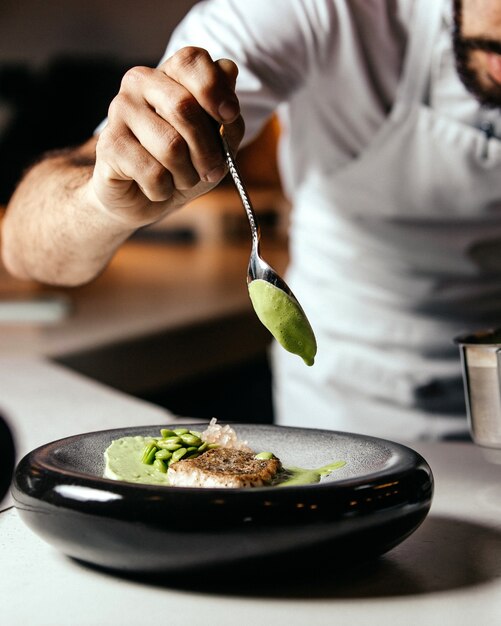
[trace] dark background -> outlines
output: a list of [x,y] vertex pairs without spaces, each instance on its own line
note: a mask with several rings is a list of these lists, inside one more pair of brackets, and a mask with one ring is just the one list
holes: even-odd
[[88,138],[98,124],[106,115],[109,103],[118,90],[121,78],[126,70],[133,65],[157,65],[173,29],[196,0],[43,0],[1,0],[0,9],[0,204],[6,204],[23,170],[46,151],[79,144]]

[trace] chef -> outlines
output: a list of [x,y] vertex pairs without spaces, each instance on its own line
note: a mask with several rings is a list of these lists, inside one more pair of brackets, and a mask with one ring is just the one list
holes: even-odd
[[284,187],[292,203],[288,281],[304,307],[318,338],[318,354],[313,368],[278,347],[272,352],[276,417],[278,424],[323,427],[405,439],[462,437],[467,429],[458,353],[452,338],[461,332],[498,324],[501,320],[501,70],[501,3],[493,0],[214,0],[198,3],[178,27],[158,68],[134,68],[128,72],[99,132],[80,148],[48,156],[25,175],[10,203],[3,228],[3,259],[13,274],[55,284],[75,285],[90,280],[105,266],[119,245],[139,227],[156,221],[217,184],[226,172],[213,119],[224,124],[233,149],[243,140],[250,141],[274,111],[281,119],[279,161]]

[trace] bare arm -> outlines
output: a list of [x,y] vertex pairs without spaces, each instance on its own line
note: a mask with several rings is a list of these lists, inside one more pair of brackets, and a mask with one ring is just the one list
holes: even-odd
[[116,249],[133,231],[100,207],[92,195],[91,182],[94,168],[96,139],[91,139],[82,149],[47,157],[27,173],[10,201],[3,226],[2,249],[4,263],[11,273],[20,278],[29,278],[52,284],[75,285],[91,280],[106,264]]
[[120,91],[111,104],[107,124],[100,135],[74,150],[49,156],[31,169],[20,183],[9,204],[3,225],[2,250],[5,265],[16,276],[53,284],[76,285],[89,281],[104,268],[120,244],[138,228],[154,222],[215,186],[225,174],[225,166],[215,121],[224,124],[233,149],[237,147],[244,131],[234,90],[237,70],[235,65],[228,60],[213,61],[204,50],[185,47],[156,69],[134,68],[125,75]]

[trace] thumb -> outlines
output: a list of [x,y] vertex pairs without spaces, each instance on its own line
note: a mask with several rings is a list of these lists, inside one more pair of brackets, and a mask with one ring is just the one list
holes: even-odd
[[224,125],[224,132],[229,146],[233,155],[236,155],[238,148],[243,137],[245,132],[245,125],[242,117],[238,115],[238,118],[233,122]]
[[[225,133],[228,143],[234,155],[236,153],[239,145],[243,137],[245,129],[244,121],[239,114],[236,119],[230,123],[224,124]],[[233,61],[224,58],[216,61],[219,71],[224,75],[229,87],[234,91],[238,74],[238,67]]]
[[217,65],[220,71],[225,77],[227,81],[228,86],[234,91],[238,74],[238,67],[232,60],[223,58],[216,61],[216,65]]

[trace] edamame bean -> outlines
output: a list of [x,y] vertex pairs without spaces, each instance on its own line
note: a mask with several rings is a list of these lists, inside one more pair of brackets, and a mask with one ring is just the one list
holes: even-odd
[[187,449],[185,448],[181,448],[173,452],[171,462],[173,463],[177,462],[186,455],[187,451]]
[[153,461],[153,466],[162,473],[166,473],[167,471],[167,467],[165,463],[160,459],[155,459],[154,463]]
[[203,443],[201,439],[198,437],[190,433],[187,433],[180,435],[180,439],[181,439],[183,443],[189,446],[197,446],[197,447]]
[[155,459],[159,459],[164,461],[169,460],[172,456],[172,452],[166,449],[161,449],[157,451],[155,455]]
[[161,429],[161,435],[163,439],[174,436],[177,434],[172,430],[168,429]]
[[157,445],[159,449],[165,449],[169,451],[174,451],[179,449],[183,446],[181,442],[178,443],[165,441],[159,441]]
[[149,465],[153,464],[157,450],[157,448],[155,444],[151,443],[147,444],[143,451],[142,462]]
[[254,458],[260,460],[269,460],[274,458],[274,454],[270,452],[261,452],[257,454],[256,454]]
[[200,432],[189,430],[185,428],[169,429],[160,429],[161,439],[153,438],[147,440],[147,444],[143,452],[142,462],[146,464],[153,464],[158,470],[162,472],[166,471],[170,464],[185,459],[195,458],[207,450],[219,448],[221,444],[213,443],[209,443],[202,440]]
[[180,437],[175,435],[176,436],[174,436],[159,440],[159,442],[168,443],[182,443],[182,441]]

